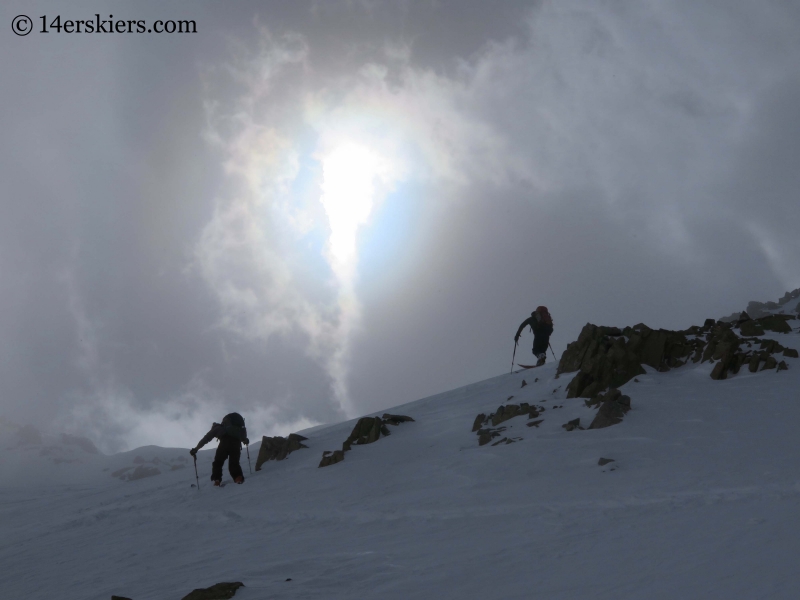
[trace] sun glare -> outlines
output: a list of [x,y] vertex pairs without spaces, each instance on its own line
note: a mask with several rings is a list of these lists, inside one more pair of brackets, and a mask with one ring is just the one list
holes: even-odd
[[327,214],[331,229],[329,249],[334,269],[341,275],[350,275],[356,260],[356,245],[358,229],[367,223],[375,202],[376,188],[376,180],[381,176],[382,160],[375,153],[360,145],[349,143],[338,146],[323,159],[323,178],[321,202]]

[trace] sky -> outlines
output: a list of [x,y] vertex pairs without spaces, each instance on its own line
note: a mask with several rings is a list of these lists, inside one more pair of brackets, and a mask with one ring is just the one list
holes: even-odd
[[[107,453],[144,445],[191,446],[223,415],[235,409],[246,417],[251,437],[280,434],[373,412],[508,371],[516,328],[538,305],[547,305],[555,321],[552,347],[558,357],[586,323],[681,328],[743,309],[750,300],[774,300],[800,285],[800,168],[800,4],[783,2],[566,0],[533,2],[328,0],[279,2],[10,2],[0,6],[0,129],[0,419],[88,436]],[[196,33],[54,32],[52,20],[95,20],[195,21]],[[31,17],[33,32],[21,37],[11,28],[19,14]],[[516,360],[530,362],[531,334],[524,334]]]

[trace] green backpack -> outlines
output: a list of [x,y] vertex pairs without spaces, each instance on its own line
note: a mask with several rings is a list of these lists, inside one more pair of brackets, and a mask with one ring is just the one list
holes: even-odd
[[237,439],[241,441],[247,440],[247,435],[244,418],[239,414],[234,412],[229,414],[224,417],[221,424],[225,427],[226,435]]

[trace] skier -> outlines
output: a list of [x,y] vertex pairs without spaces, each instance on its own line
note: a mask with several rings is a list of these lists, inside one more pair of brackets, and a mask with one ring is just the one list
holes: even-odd
[[546,353],[549,343],[549,338],[553,331],[553,322],[548,310],[545,306],[539,306],[519,327],[514,338],[515,343],[517,345],[522,331],[526,326],[530,326],[534,335],[533,350],[533,354],[538,358],[537,367],[546,363]]
[[243,471],[239,463],[242,443],[248,446],[249,442],[243,417],[237,413],[230,413],[223,418],[222,423],[213,423],[211,429],[200,441],[196,447],[190,450],[190,454],[195,457],[197,452],[214,437],[219,438],[219,443],[212,466],[211,480],[214,486],[221,486],[222,470],[225,460],[229,460],[228,468],[233,480],[238,484],[244,483]]

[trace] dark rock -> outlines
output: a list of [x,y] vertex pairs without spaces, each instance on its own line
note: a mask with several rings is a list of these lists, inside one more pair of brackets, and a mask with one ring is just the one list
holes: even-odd
[[777,366],[777,371],[779,371],[788,370],[788,366],[785,361],[780,361]]
[[786,349],[779,343],[775,340],[761,340],[759,345],[761,350],[763,350],[769,354],[773,354],[777,352],[781,352]]
[[711,374],[711,378],[715,380],[725,379],[726,375],[725,364],[722,360],[716,364],[712,370]]
[[757,319],[756,321],[764,330],[768,330],[780,333],[787,333],[791,332],[791,328],[787,322],[787,320],[784,315],[770,315],[770,316]]
[[559,362],[557,373],[576,373],[566,388],[568,398],[595,398],[605,390],[618,387],[645,372],[643,364],[662,372],[685,365],[688,361],[711,361],[716,363],[710,374],[713,379],[720,380],[737,373],[745,364],[749,364],[751,371],[757,370],[760,362],[783,347],[773,340],[761,340],[763,353],[757,357],[741,347],[744,342],[750,348],[755,337],[763,334],[765,330],[786,332],[791,330],[787,323],[788,315],[770,315],[750,320],[751,312],[741,313],[736,320],[742,334],[750,339],[738,336],[731,323],[707,319],[702,328],[694,326],[685,331],[653,330],[643,324],[622,329],[586,324],[576,341],[568,345]]
[[762,371],[776,368],[778,363],[777,359],[772,356],[767,356],[765,360],[764,365],[761,369]]
[[800,297],[800,287],[790,292],[787,291],[783,297],[779,299],[778,304],[783,305],[793,299]]
[[734,363],[732,367],[732,373],[737,374],[745,362],[749,361],[749,355],[743,352],[740,352],[735,355],[735,359]]
[[385,423],[392,424],[390,425],[396,426],[401,423],[408,422],[414,422],[415,420],[408,416],[400,415],[396,415],[385,413],[382,417]]
[[562,428],[565,428],[567,432],[568,431],[572,431],[576,429],[580,428],[580,418],[575,418],[577,419],[572,420],[567,423],[562,425]]
[[759,336],[764,336],[764,329],[759,325],[757,321],[751,320],[743,323],[740,328],[741,334],[748,337]]
[[567,398],[579,397],[590,398],[610,387],[618,387],[638,375],[646,373],[641,363],[652,364],[656,369],[662,366],[665,350],[669,345],[671,357],[674,352],[674,341],[665,331],[654,332],[643,325],[627,328],[616,335],[618,329],[587,324],[582,330],[577,341],[569,344],[559,363],[558,373],[578,371],[567,387]]
[[387,435],[388,430],[380,417],[363,417],[359,419],[347,440],[343,444],[342,449],[348,452],[351,448],[352,444],[360,445],[372,443],[378,440],[381,434]]
[[118,596],[116,595],[112,595],[111,598],[111,600],[131,600],[130,598]]
[[512,404],[513,405],[499,406],[496,412],[492,415],[489,418],[494,426],[496,426],[505,421],[523,414],[527,412],[522,410],[521,406]]
[[318,468],[325,467],[343,461],[345,457],[344,450],[337,450],[332,452],[328,451],[323,452],[323,456]]
[[543,421],[543,419],[538,419],[540,420],[532,421],[525,424],[529,427],[538,427]]
[[482,429],[478,430],[479,442],[479,446],[482,446],[488,443],[493,439],[500,436],[502,432],[507,429],[504,427],[494,429],[490,428]]
[[601,457],[598,461],[598,465],[601,466],[605,466],[605,465],[615,461],[614,459],[604,458]]
[[202,589],[196,589],[181,599],[183,600],[228,600],[234,597],[236,592],[240,587],[244,587],[244,584],[240,582],[228,582],[224,583],[218,583],[208,588]]
[[791,349],[787,348],[783,350],[783,356],[791,358],[797,358],[799,357],[798,352],[796,349]]
[[611,389],[605,396],[596,416],[589,427],[589,429],[595,429],[604,428],[621,422],[623,417],[631,408],[630,397],[624,395],[617,389]]
[[473,423],[472,432],[478,431],[486,421],[487,419],[485,414],[481,413],[482,414],[477,415]]
[[523,379],[521,386],[521,388],[525,388],[523,387],[527,386],[527,382],[524,380]]
[[307,438],[298,434],[292,433],[286,438],[279,436],[271,437],[263,436],[261,445],[256,463],[256,471],[259,471],[264,463],[270,460],[284,460],[291,452],[308,447],[301,442],[307,440]]

